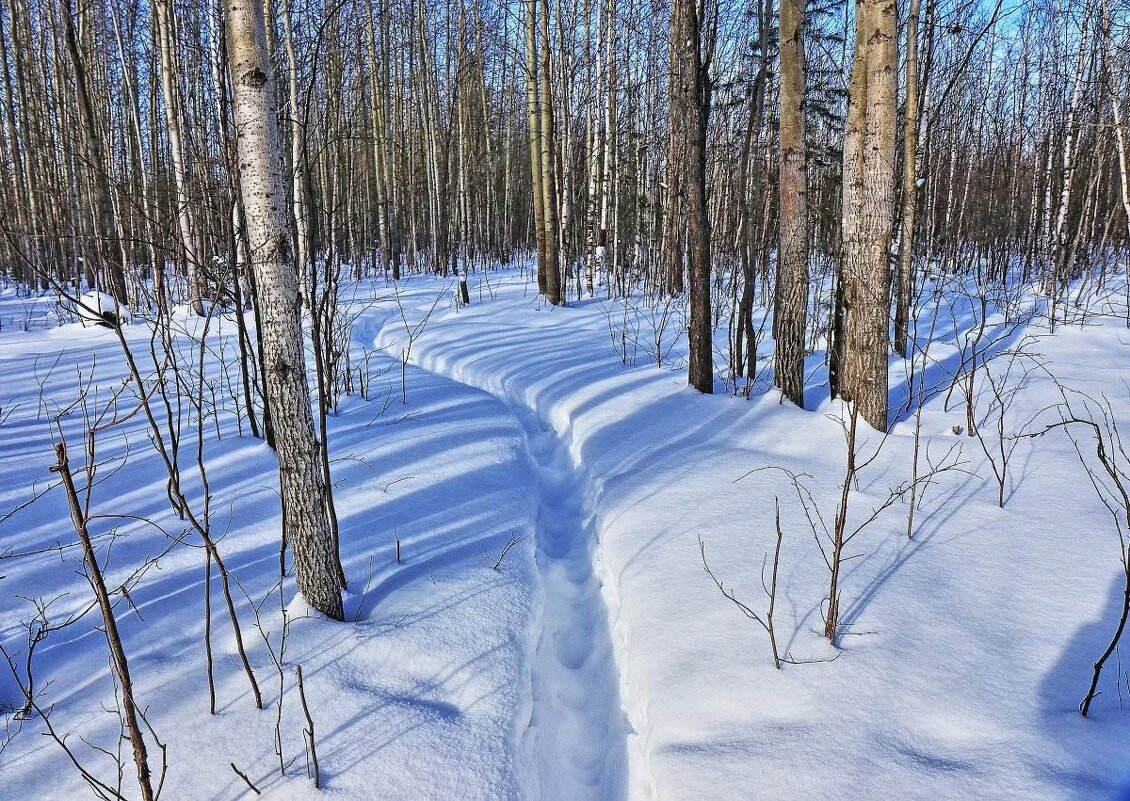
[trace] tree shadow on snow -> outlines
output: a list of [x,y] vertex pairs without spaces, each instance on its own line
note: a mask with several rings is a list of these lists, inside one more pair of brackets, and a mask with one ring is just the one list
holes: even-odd
[[1107,646],[1115,629],[1122,606],[1125,579],[1120,574],[1113,578],[1101,615],[1076,629],[1053,666],[1040,683],[1036,702],[1040,725],[1048,744],[1056,749],[1054,758],[1034,767],[1049,783],[1060,785],[1066,797],[1074,799],[1130,799],[1130,766],[1126,759],[1126,747],[1130,739],[1130,689],[1126,686],[1130,671],[1130,658],[1119,663],[1115,654],[1108,661],[1098,688],[1100,692],[1091,705],[1088,719],[1080,716],[1079,705],[1091,679],[1093,663]]

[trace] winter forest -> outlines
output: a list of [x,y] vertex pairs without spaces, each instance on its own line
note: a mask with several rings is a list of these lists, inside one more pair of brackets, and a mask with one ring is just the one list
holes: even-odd
[[788,799],[1113,799],[1130,797],[1130,448],[1130,218],[1130,2],[1121,0],[0,0],[0,799],[330,799],[593,801]]

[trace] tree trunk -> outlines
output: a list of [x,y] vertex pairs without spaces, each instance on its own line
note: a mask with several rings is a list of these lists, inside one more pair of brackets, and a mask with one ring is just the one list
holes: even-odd
[[[1104,3],[1103,10],[1107,79],[1109,83],[1109,96],[1116,137],[1117,159],[1119,167],[1119,197],[1122,205],[1127,242],[1130,242],[1130,139],[1122,107],[1123,99],[1119,91],[1130,85],[1126,79],[1126,72],[1120,70],[1116,71],[1116,66],[1123,63],[1116,60],[1115,50],[1111,37],[1109,11]],[[1125,96],[1130,96],[1128,91]]]
[[614,186],[617,148],[617,85],[616,62],[616,0],[607,0],[606,19],[606,62],[605,71],[607,84],[606,93],[601,184],[599,192],[601,200],[598,233],[598,247],[602,254],[601,264],[607,284],[611,287],[611,266],[614,262],[617,251],[616,239],[610,236],[610,222],[609,215],[612,195]]
[[842,340],[833,351],[837,395],[856,404],[863,419],[876,430],[886,430],[888,406],[887,358],[890,276],[890,250],[893,216],[897,52],[896,37],[897,11],[892,0],[856,0],[856,48],[852,68],[843,158],[842,246],[837,304]]
[[538,292],[544,295],[547,289],[544,204],[542,183],[541,140],[541,125],[536,41],[538,0],[525,0],[524,32],[528,130],[530,161],[531,189],[537,270]]
[[903,124],[903,163],[901,197],[901,217],[898,248],[897,289],[895,302],[894,337],[894,349],[903,359],[908,357],[909,322],[914,283],[913,262],[915,221],[917,205],[917,155],[919,118],[918,53],[918,32],[920,12],[920,0],[911,0],[907,22],[905,66],[905,112]]
[[800,407],[804,408],[804,366],[808,295],[807,184],[804,114],[805,106],[804,0],[780,0],[781,55],[779,143],[780,147],[779,178],[779,238],[777,286],[774,325],[776,342],[775,361],[775,383],[784,396]]
[[287,541],[292,550],[298,588],[312,607],[339,621],[343,616],[336,559],[326,514],[326,502],[310,403],[298,293],[298,276],[291,247],[290,223],[282,170],[273,66],[268,58],[262,5],[254,0],[231,0],[228,5],[227,30],[241,189],[251,255],[258,295],[268,397],[280,467],[280,486]]
[[702,393],[713,393],[712,331],[710,309],[710,222],[708,216],[706,189],[706,127],[709,111],[709,90],[706,65],[701,59],[701,22],[695,0],[675,0],[672,11],[671,34],[672,72],[671,125],[673,131],[681,131],[679,195],[686,215],[686,260],[690,290],[688,383]]
[[[685,128],[684,110],[677,107],[677,103],[685,103],[681,95],[685,90],[681,84],[689,55],[684,54],[690,46],[685,39],[685,33],[676,31],[676,19],[673,15],[671,26],[669,97],[671,113],[665,181],[666,189],[662,196],[662,268],[667,294],[673,296],[684,292],[684,254],[685,210],[684,205],[687,137],[691,135]],[[678,6],[673,6],[672,15],[684,13]],[[698,67],[697,52],[694,56],[694,69]]]
[[540,96],[540,107],[541,179],[543,202],[543,214],[545,227],[544,242],[546,260],[546,299],[552,305],[562,305],[564,301],[559,257],[560,235],[555,160],[556,136],[553,102],[549,32],[549,0],[541,0],[540,29],[541,33]]
[[177,62],[175,56],[174,10],[171,0],[158,0],[153,9],[157,26],[161,68],[161,83],[175,192],[176,216],[187,281],[189,307],[197,315],[203,314],[199,273],[202,254],[198,253],[195,224],[188,184],[187,150],[184,137],[181,104],[177,82]]
[[296,267],[299,274],[303,276],[305,269],[317,267],[310,263],[313,258],[309,198],[309,165],[307,161],[306,126],[309,122],[300,106],[298,64],[291,21],[291,0],[284,0],[282,4],[285,49],[287,57],[287,84],[289,108],[290,156],[292,210],[294,223],[294,239],[296,246]]

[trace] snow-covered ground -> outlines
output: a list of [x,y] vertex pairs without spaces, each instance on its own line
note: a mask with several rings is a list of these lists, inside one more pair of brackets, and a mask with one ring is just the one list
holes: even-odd
[[[905,498],[891,505],[850,543],[843,584],[841,651],[822,638],[828,571],[794,485],[779,467],[798,473],[825,522],[834,518],[846,459],[842,406],[827,399],[821,353],[812,357],[806,412],[781,403],[773,391],[706,397],[686,388],[676,314],[665,334],[673,349],[658,369],[647,356],[655,316],[595,298],[563,309],[541,306],[527,275],[507,272],[471,277],[472,305],[455,309],[448,280],[411,278],[394,290],[381,284],[352,331],[358,357],[373,346],[369,400],[350,396],[330,422],[337,506],[350,589],[344,625],[304,615],[288,580],[282,740],[286,777],[280,777],[274,736],[280,677],[254,619],[253,601],[274,650],[281,635],[274,455],[258,440],[238,437],[233,413],[205,422],[213,522],[225,560],[241,587],[237,607],[266,708],[256,709],[212,578],[218,714],[209,716],[203,651],[204,553],[192,539],[162,557],[117,610],[139,698],[168,751],[167,799],[251,796],[233,763],[270,798],[312,797],[293,667],[302,664],[326,796],[405,799],[1110,798],[1130,779],[1127,665],[1111,662],[1088,720],[1076,708],[1116,622],[1124,586],[1117,530],[1093,490],[1065,431],[1016,441],[1003,511],[992,469],[977,440],[953,429],[967,426],[961,395],[934,394],[921,414],[921,471],[947,454],[962,463],[929,485],[908,540]],[[24,300],[0,296],[0,516],[50,481],[52,423],[40,403],[70,404],[93,361],[104,393],[125,375],[113,333],[27,319]],[[55,489],[0,525],[0,644],[22,653],[35,597],[50,599],[53,624],[90,603],[74,547],[64,498]],[[1123,378],[1130,340],[1123,320],[1094,318],[1084,328],[988,327],[996,351],[1021,348],[1040,364],[1007,409],[1006,430],[1013,434],[1061,399],[1055,382],[1109,399],[1116,415],[1130,415],[1130,396]],[[115,762],[79,741],[115,750],[118,728],[104,642],[92,616],[49,636],[38,646],[35,677],[56,729],[103,780],[114,782]],[[98,521],[114,581],[169,545],[166,535],[134,517],[148,517],[175,534],[162,471],[137,417],[103,435],[104,482],[94,488],[93,512],[132,517]],[[86,788],[35,715],[0,755],[0,797],[74,798]],[[848,497],[855,525],[911,475],[916,420],[904,412]],[[775,615],[777,641],[790,662],[775,670],[765,632],[718,591],[701,560],[747,605],[764,611],[763,569],[776,544],[775,497],[783,531]],[[929,385],[947,386],[970,320],[952,298],[938,317],[927,373]],[[623,365],[621,332],[628,317],[639,330],[635,365]],[[0,674],[0,704],[19,706],[20,689],[10,673]],[[895,407],[907,396],[901,361],[890,372]],[[185,473],[194,470],[195,423],[186,423]],[[228,320],[207,336],[215,355],[234,329]],[[80,459],[79,421],[73,413],[64,427]],[[144,325],[134,324],[127,335],[140,348],[149,345]],[[882,438],[868,430],[861,449],[872,454]],[[126,745],[125,795],[134,796]],[[408,355],[402,404],[399,358]],[[979,409],[992,404],[982,381]]]

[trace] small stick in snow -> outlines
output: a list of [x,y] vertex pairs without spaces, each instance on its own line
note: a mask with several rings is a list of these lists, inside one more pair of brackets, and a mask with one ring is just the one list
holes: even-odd
[[211,640],[211,607],[210,594],[212,566],[211,565],[211,552],[206,549],[206,565],[204,587],[204,614],[205,618],[204,639],[209,699],[209,709],[211,716],[216,714],[216,697]]
[[237,768],[234,762],[230,763],[232,769],[247,785],[257,795],[261,795],[261,791],[252,783],[248,776]]
[[390,487],[400,482],[414,478],[414,476],[404,476],[386,484],[383,490],[383,492],[387,493]]
[[525,537],[515,537],[510,538],[501,551],[497,558],[485,551],[480,553],[480,557],[489,563],[494,562],[490,566],[492,570],[499,571],[502,563],[509,551],[516,545],[525,539]]
[[320,790],[320,772],[316,750],[314,725],[305,696],[302,671],[302,666],[298,665],[296,669],[299,694],[302,707],[308,726],[305,732],[307,736],[312,766],[312,774],[315,788]]
[[363,611],[365,600],[368,594],[371,584],[373,573],[373,568],[374,564],[373,557],[370,555],[368,562],[368,574],[354,617],[354,622],[359,622]]

